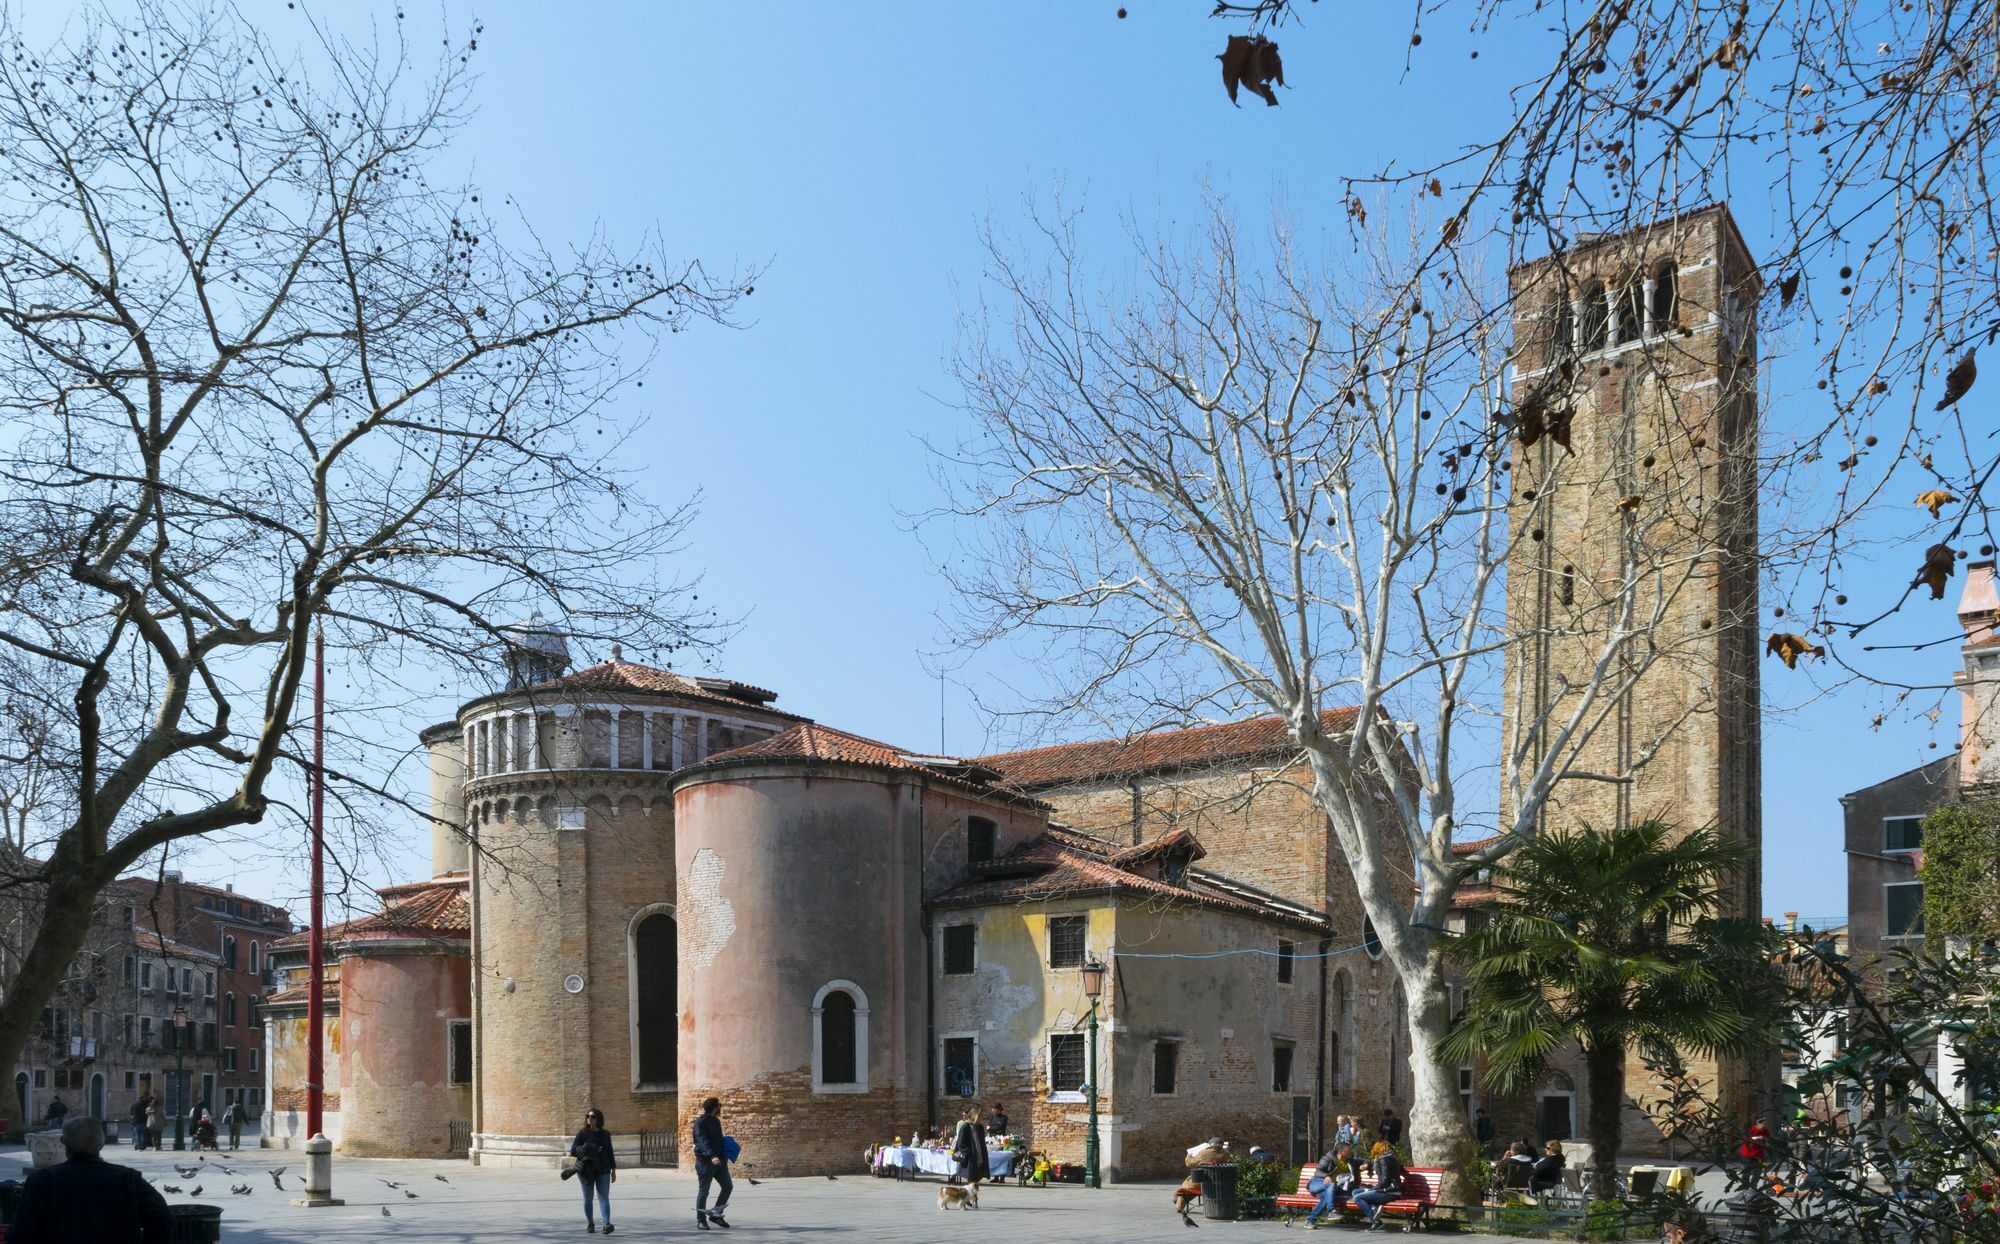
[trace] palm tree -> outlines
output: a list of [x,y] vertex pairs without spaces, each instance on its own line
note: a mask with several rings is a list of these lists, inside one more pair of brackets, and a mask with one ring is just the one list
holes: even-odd
[[1776,1021],[1767,936],[1757,921],[1719,917],[1726,880],[1750,860],[1748,849],[1706,828],[1676,838],[1668,826],[1655,821],[1624,829],[1549,832],[1513,853],[1495,877],[1498,900],[1480,926],[1454,942],[1451,955],[1466,970],[1470,997],[1461,1020],[1437,1049],[1451,1064],[1483,1056],[1489,1085],[1505,1094],[1539,1083],[1549,1057],[1574,1038],[1583,1051],[1589,1100],[1586,1125],[1597,1188],[1614,1188],[1628,1052],[1636,1046],[1724,1055],[1747,1054],[1772,1043]]

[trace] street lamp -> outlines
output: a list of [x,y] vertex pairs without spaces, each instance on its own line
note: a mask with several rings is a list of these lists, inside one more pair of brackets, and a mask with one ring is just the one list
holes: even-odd
[[1088,1081],[1086,1086],[1088,1095],[1089,1125],[1086,1142],[1085,1186],[1089,1188],[1101,1187],[1099,1164],[1099,1107],[1097,1054],[1098,1036],[1098,1002],[1103,990],[1106,968],[1102,962],[1093,957],[1084,963],[1081,969],[1083,991],[1090,1002],[1088,1029]]
[[183,1151],[185,1147],[185,1121],[187,1110],[186,1095],[186,1083],[183,1064],[188,1013],[185,1007],[177,1005],[172,1014],[176,1050],[175,1081],[177,1107],[175,1113],[175,1151]]

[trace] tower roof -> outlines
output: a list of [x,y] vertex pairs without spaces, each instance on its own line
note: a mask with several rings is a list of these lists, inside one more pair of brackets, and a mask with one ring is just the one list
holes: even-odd
[[922,774],[929,778],[1021,803],[1023,796],[999,784],[1000,775],[979,762],[961,758],[910,752],[886,743],[810,721],[803,721],[775,735],[709,756],[699,764],[690,767],[690,772],[720,767],[786,763],[859,765],[880,769]]

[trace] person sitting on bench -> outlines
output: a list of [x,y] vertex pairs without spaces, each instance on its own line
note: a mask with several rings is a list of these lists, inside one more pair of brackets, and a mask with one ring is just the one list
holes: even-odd
[[1316,1228],[1321,1217],[1337,1213],[1342,1201],[1349,1200],[1359,1183],[1359,1173],[1355,1165],[1352,1145],[1344,1143],[1321,1157],[1306,1190],[1319,1198],[1318,1204],[1305,1218],[1308,1228]]
[[1388,1142],[1378,1141],[1371,1151],[1375,1174],[1374,1186],[1353,1193],[1353,1202],[1369,1220],[1369,1230],[1381,1230],[1379,1215],[1382,1206],[1399,1199],[1404,1195],[1405,1168]]

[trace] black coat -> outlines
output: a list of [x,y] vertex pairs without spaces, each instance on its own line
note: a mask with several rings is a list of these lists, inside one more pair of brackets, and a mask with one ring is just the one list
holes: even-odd
[[1399,1158],[1393,1153],[1386,1153],[1374,1161],[1375,1177],[1374,1190],[1401,1194],[1404,1188],[1405,1169]]
[[[570,1154],[578,1159],[579,1172],[592,1177],[597,1173],[617,1170],[611,1135],[604,1129],[583,1128],[579,1130],[572,1142]],[[595,1153],[587,1153],[585,1146],[595,1146]]]
[[723,1143],[724,1139],[719,1116],[704,1114],[697,1117],[692,1126],[692,1138],[695,1155],[705,1161],[712,1158],[726,1158]]
[[7,1230],[7,1244],[77,1244],[84,1241],[105,1244],[167,1244],[172,1234],[172,1221],[164,1197],[135,1169],[94,1159],[71,1158],[68,1162],[31,1173],[27,1180],[14,1222]]
[[990,1161],[986,1144],[984,1127],[969,1120],[961,1120],[954,1135],[953,1152],[957,1159],[956,1172],[959,1178],[969,1181],[976,1179],[983,1180],[990,1177]]

